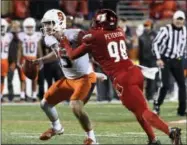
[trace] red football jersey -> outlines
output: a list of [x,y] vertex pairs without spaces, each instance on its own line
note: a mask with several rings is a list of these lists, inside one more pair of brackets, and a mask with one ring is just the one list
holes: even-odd
[[75,59],[88,52],[92,54],[93,58],[100,64],[104,72],[108,75],[114,78],[116,74],[121,71],[127,71],[129,67],[133,66],[133,63],[129,59],[127,54],[127,50],[125,42],[125,38],[123,30],[121,28],[117,28],[117,29],[113,31],[99,30],[90,30],[88,34],[83,37],[83,43],[77,48],[73,50],[66,44],[63,41],[62,43],[66,49],[68,54],[70,58]]

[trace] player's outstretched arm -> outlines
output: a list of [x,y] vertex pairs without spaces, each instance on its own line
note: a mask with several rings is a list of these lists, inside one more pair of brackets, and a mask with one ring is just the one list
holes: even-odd
[[59,50],[60,50],[58,46],[59,45],[55,43],[55,44],[52,45],[51,48],[53,51],[48,54],[33,61],[34,64],[42,66],[40,65],[42,65],[46,63],[49,63],[59,59]]
[[33,63],[36,65],[43,65],[43,64],[52,62],[58,59],[56,56],[55,52],[53,51],[48,54],[35,60],[33,60]]
[[72,59],[76,59],[80,57],[89,52],[89,50],[87,46],[89,46],[85,43],[82,43],[81,45],[74,49],[72,49],[72,47],[70,45],[68,40],[66,39],[68,38],[63,37],[65,38],[61,39],[60,43],[61,47],[65,48],[66,50],[66,52],[69,58]]

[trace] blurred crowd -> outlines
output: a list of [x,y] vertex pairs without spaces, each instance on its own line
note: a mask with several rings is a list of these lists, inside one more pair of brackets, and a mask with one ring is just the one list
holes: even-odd
[[2,1],[2,15],[5,17],[9,17],[15,19],[23,19],[27,17],[33,17],[36,19],[41,19],[43,15],[47,10],[52,9],[59,9],[66,13],[67,15],[83,17],[88,20],[90,20],[94,14],[96,10],[103,8],[107,8],[116,11],[116,8],[120,1],[121,2],[125,2],[128,7],[129,11],[131,9],[136,9],[142,11],[144,14],[144,10],[143,6],[148,4],[149,12],[149,17],[152,19],[160,19],[171,18],[174,12],[178,9],[180,9],[186,12],[186,4],[185,0],[175,1],[177,0],[122,0],[114,0],[110,1],[106,0],[12,0],[10,1]]
[[[36,21],[36,31],[40,31],[41,23],[40,25],[40,20],[44,13],[48,10],[53,8],[60,9],[67,14],[67,28],[77,28],[86,29],[84,22],[85,19],[90,20],[96,10],[100,8],[109,8],[115,11],[118,0],[113,1],[101,0],[90,0],[74,1],[56,0],[50,1],[32,0],[34,1],[24,0],[19,1],[17,0],[12,0],[11,6],[12,11],[6,10],[2,13],[2,17],[6,18],[9,24],[8,32],[13,33],[13,38],[9,50],[9,55],[8,88],[8,92],[7,96],[9,101],[13,100],[15,96],[14,87],[12,83],[15,71],[18,68],[17,64],[18,52],[18,33],[24,31],[22,24],[23,20],[28,17],[33,17]],[[153,23],[156,21],[161,21],[157,19],[171,18],[174,12],[179,6],[177,1],[173,0],[168,1],[164,0],[160,1],[150,0],[142,0],[138,1],[132,1],[132,5],[136,6],[137,8],[141,5],[146,2],[150,5],[150,19],[144,20],[139,23],[136,27],[131,27],[129,20],[124,18],[120,18],[118,23],[120,27],[122,27],[126,36],[126,42],[128,50],[129,56],[136,64],[140,64],[149,67],[156,67],[156,60],[151,50],[152,46],[152,42],[157,34],[157,30]],[[52,83],[62,77],[63,75],[59,67],[58,62],[54,62],[43,65],[45,66],[40,70],[37,83],[38,87],[37,95],[40,100],[45,92],[44,82],[46,81],[48,89],[52,84]],[[119,100],[112,86],[112,82],[108,79],[103,82],[98,81],[96,87],[96,91],[97,101],[106,101]],[[145,94],[148,100],[153,100],[154,96],[157,95],[160,80],[157,76],[155,80],[145,79]],[[169,85],[170,91],[170,95],[177,91],[174,80],[171,76]],[[41,45],[42,55],[48,54],[51,50],[45,46],[42,36],[41,41]],[[98,62],[93,62],[94,66],[96,72],[103,72],[97,63]],[[184,74],[187,79],[187,59],[184,59]],[[33,97],[25,95],[26,97],[20,101],[28,101],[27,99]],[[182,6],[179,8],[187,10]],[[35,99],[31,99],[31,101],[36,101]],[[21,75],[20,77],[19,77],[21,82]],[[175,95],[171,95],[173,96],[178,97]]]

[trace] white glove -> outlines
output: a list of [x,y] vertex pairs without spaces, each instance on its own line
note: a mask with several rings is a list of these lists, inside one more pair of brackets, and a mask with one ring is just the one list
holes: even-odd
[[149,79],[150,79],[154,80],[156,76],[156,73],[160,70],[156,67],[153,67],[151,68],[140,65],[136,65],[141,68],[141,71],[144,76],[145,77]]
[[38,65],[39,65],[39,69],[41,70],[42,69],[44,65],[43,64],[43,58],[42,57],[34,60],[32,60],[32,62],[33,64]]
[[107,80],[107,76],[105,74],[101,73],[95,72],[97,79],[101,81]]

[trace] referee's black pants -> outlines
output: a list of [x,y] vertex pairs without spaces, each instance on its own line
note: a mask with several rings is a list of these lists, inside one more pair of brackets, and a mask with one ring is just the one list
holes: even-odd
[[185,84],[184,71],[182,61],[181,59],[167,59],[165,58],[161,60],[163,60],[165,64],[163,69],[162,70],[162,84],[163,84],[160,90],[157,102],[159,106],[162,104],[169,88],[169,72],[170,70],[175,79],[177,83],[179,89],[178,96],[179,101],[178,112],[176,113],[180,114],[184,114],[185,113],[186,105],[186,89]]

